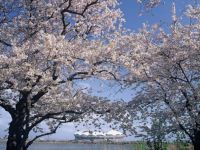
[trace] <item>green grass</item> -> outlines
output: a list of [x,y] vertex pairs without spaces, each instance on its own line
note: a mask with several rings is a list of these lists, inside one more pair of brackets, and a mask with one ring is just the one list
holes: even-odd
[[146,144],[145,142],[140,142],[133,144],[134,150],[145,150]]
[[[172,150],[170,149],[177,150],[192,150],[192,148],[191,144],[187,143],[179,142],[175,142],[173,143],[163,143],[163,150]],[[133,149],[136,150],[147,150],[145,149],[147,146],[145,142],[144,142],[137,142],[133,144]]]

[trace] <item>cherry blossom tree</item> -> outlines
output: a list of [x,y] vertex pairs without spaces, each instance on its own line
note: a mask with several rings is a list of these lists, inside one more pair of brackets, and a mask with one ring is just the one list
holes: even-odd
[[[93,113],[106,115],[105,120],[110,121],[113,119],[123,122],[123,127],[131,128],[129,123],[133,121],[126,111],[137,112],[141,107],[137,105],[147,105],[153,103],[159,104],[170,116],[174,124],[184,131],[191,140],[195,149],[199,149],[200,132],[199,83],[199,42],[200,19],[199,12],[199,6],[189,6],[185,13],[189,18],[189,24],[183,24],[176,15],[175,6],[173,6],[173,22],[170,28],[170,33],[166,33],[159,25],[154,25],[151,29],[146,25],[137,33],[130,33],[122,30],[123,14],[118,8],[119,0],[10,0],[8,1],[0,0],[0,83],[0,106],[11,115],[12,120],[9,126],[9,132],[7,144],[7,150],[15,150],[27,149],[37,138],[54,133],[62,123],[75,121],[79,121],[85,116],[91,115]],[[78,80],[82,80],[94,77],[105,80],[113,79],[121,83],[124,82],[139,88],[138,92],[133,101],[127,106],[121,102],[112,103],[105,99],[94,97],[74,87],[74,83]],[[43,132],[39,125],[44,121],[49,127],[49,133],[41,133],[27,143],[30,131]],[[145,1],[139,0],[148,8],[152,8],[158,5],[162,1],[158,0],[149,0]]]
[[161,3],[162,0],[137,0],[137,2],[143,5],[145,9],[151,9],[157,6]]
[[[7,150],[19,150],[26,149],[37,139],[43,136],[55,133],[57,129],[63,123],[78,121],[86,115],[93,113],[100,114],[109,114],[107,119],[115,118],[116,120],[121,117],[119,106],[124,106],[120,103],[112,103],[107,100],[100,98],[90,96],[79,89],[74,88],[73,84],[78,80],[87,79],[91,77],[95,77],[103,79],[116,79],[118,75],[117,70],[118,68],[114,66],[110,58],[112,53],[109,42],[109,38],[117,30],[121,28],[121,24],[123,20],[121,11],[117,8],[118,4],[118,0],[21,0],[11,0],[7,1],[1,0],[0,3],[0,64],[0,106],[11,115],[11,120],[8,133]],[[45,133],[39,126],[44,121],[49,127],[49,132]],[[43,132],[34,138],[28,140],[30,131]],[[116,116],[116,109],[120,112]]]
[[[124,65],[128,72],[124,80],[130,84],[138,87],[138,92],[130,105],[132,105],[132,109],[141,108],[147,108],[144,112],[147,114],[151,115],[148,110],[148,106],[153,108],[156,105],[161,107],[156,110],[162,110],[167,112],[169,117],[175,123],[174,126],[178,126],[190,138],[195,150],[199,149],[200,133],[200,98],[199,94],[200,72],[199,68],[200,64],[199,52],[200,40],[199,36],[200,34],[200,9],[199,5],[193,6],[189,5],[184,13],[189,19],[188,23],[183,23],[176,15],[175,5],[173,5],[172,12],[172,24],[170,27],[170,32],[165,32],[159,25],[149,26],[144,24],[144,26],[139,33],[132,33],[121,36],[118,36],[118,40],[112,41],[115,48],[115,52],[113,55],[113,60]],[[154,102],[154,106],[150,104]],[[142,104],[142,107],[137,106]]]

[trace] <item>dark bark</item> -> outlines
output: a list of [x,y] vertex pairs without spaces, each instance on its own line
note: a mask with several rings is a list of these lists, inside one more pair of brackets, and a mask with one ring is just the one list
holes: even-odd
[[23,128],[23,124],[21,119],[22,119],[21,117],[17,117],[13,119],[10,124],[9,130],[9,134],[7,144],[7,148],[5,149],[10,150],[25,150],[25,147],[26,141],[28,138],[28,134]]
[[25,120],[27,116],[25,112],[26,110],[25,106],[22,106],[21,109],[21,111],[16,111],[16,113],[14,117],[13,117],[9,127],[9,132],[7,144],[7,150],[25,150],[25,147],[26,141],[28,138],[28,133],[26,129],[26,127]]
[[7,145],[7,150],[25,150],[26,140],[27,142],[29,132],[28,131],[28,122],[30,113],[30,109],[29,104],[30,106],[28,99],[28,95],[31,93],[26,91],[21,91],[22,97],[16,105],[16,107],[15,114],[12,116],[12,120],[9,127],[9,131]]
[[200,148],[200,130],[195,130],[194,135],[194,140],[192,141],[194,148],[194,150],[199,150]]

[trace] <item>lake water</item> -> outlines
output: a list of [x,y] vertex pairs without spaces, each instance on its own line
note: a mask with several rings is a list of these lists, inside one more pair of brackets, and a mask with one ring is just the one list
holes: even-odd
[[[72,143],[64,144],[59,144],[43,143],[36,143],[38,144],[34,144],[28,149],[31,150],[134,150],[133,145],[131,144],[126,144],[122,145],[118,144],[76,144]],[[1,143],[0,144],[0,150],[5,150],[6,146],[5,144]]]

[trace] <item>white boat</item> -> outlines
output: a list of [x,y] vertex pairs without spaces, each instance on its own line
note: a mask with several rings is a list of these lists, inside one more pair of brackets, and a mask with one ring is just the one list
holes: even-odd
[[94,139],[120,139],[124,138],[124,134],[121,133],[121,132],[113,130],[107,132],[106,133],[102,132],[84,131],[76,132],[74,135],[76,140],[81,139],[79,140],[84,139],[91,139],[89,140]]

